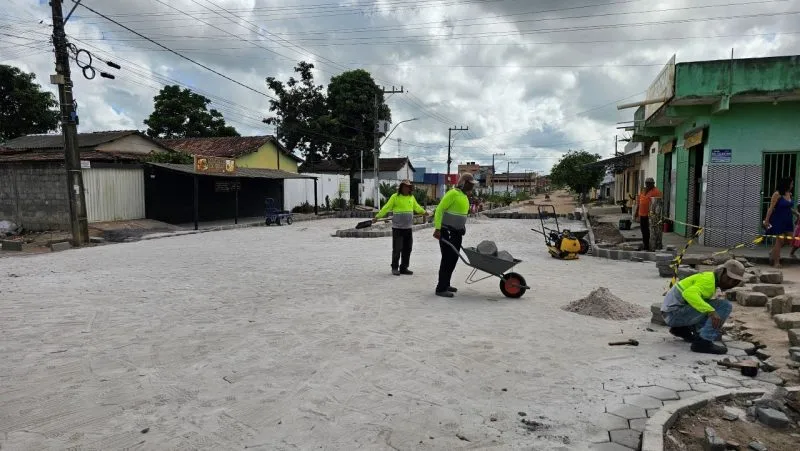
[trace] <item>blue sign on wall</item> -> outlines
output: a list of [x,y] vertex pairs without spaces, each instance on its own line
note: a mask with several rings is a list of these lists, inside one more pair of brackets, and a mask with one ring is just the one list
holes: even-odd
[[730,163],[732,160],[732,149],[711,149],[711,163]]

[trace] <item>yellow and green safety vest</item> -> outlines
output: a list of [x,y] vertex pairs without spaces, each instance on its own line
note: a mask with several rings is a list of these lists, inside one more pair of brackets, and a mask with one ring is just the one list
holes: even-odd
[[666,296],[662,311],[668,312],[676,310],[686,303],[700,313],[709,313],[715,310],[707,301],[713,298],[716,292],[716,279],[713,271],[699,273],[688,277],[681,280],[672,288],[673,292]]
[[434,217],[434,225],[436,230],[440,230],[443,226],[456,230],[462,231],[466,229],[466,223],[470,206],[469,198],[459,188],[454,188],[447,192],[442,199],[436,209]]
[[381,210],[377,213],[376,218],[379,219],[386,216],[390,211],[393,213],[392,220],[392,227],[399,229],[410,229],[413,225],[413,219],[414,213],[420,214],[424,214],[425,210],[420,206],[413,195],[403,195],[395,192],[388,200]]

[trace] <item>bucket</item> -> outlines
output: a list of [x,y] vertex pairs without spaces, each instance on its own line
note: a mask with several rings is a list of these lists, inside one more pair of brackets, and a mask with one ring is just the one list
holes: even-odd
[[630,230],[631,228],[631,220],[629,219],[620,219],[619,222],[618,226],[619,230]]

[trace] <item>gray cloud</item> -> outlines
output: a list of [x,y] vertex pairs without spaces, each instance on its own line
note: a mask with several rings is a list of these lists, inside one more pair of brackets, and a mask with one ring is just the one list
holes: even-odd
[[[471,130],[457,134],[453,149],[453,160],[491,163],[491,153],[503,152],[521,162],[515,170],[547,170],[569,148],[583,148],[606,156],[612,151],[617,122],[630,119],[632,111],[618,112],[613,101],[639,98],[673,52],[680,61],[728,58],[733,47],[738,58],[800,53],[798,22],[800,0],[762,2],[743,0],[664,1],[550,0],[533,2],[518,0],[444,0],[436,1],[398,0],[355,1],[311,0],[187,0],[136,2],[83,1],[90,6],[146,35],[257,90],[266,92],[265,77],[288,78],[295,63],[304,59],[315,63],[317,82],[324,84],[343,70],[362,67],[370,71],[379,84],[402,86],[409,92],[388,99],[395,121],[418,116],[421,120],[399,126],[392,138],[402,138],[400,153],[409,155],[416,165],[444,171],[448,126],[467,125]],[[142,121],[152,111],[152,98],[165,83],[181,82],[210,97],[229,122],[247,135],[272,131],[259,122],[268,112],[268,98],[230,82],[155,46],[80,8],[66,28],[78,46],[124,65],[116,80],[85,80],[76,73],[76,89],[82,130],[144,128]],[[21,0],[12,0],[11,9],[0,16],[2,31],[16,36],[0,43],[0,61],[35,72],[45,88],[53,66],[48,40],[49,6]],[[384,153],[396,154],[397,141],[389,140]],[[697,20],[733,16],[740,18],[721,20]]]

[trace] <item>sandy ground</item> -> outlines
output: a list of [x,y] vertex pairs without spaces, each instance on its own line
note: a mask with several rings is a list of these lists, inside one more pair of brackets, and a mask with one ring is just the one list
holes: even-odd
[[515,210],[523,213],[538,213],[537,205],[552,205],[556,208],[556,213],[561,214],[573,213],[577,205],[572,195],[565,191],[556,191],[550,194],[550,200],[545,200],[545,194],[539,194],[532,199],[536,203],[524,205]]
[[[451,301],[432,295],[440,250],[427,229],[416,234],[411,277],[389,275],[390,239],[346,239],[330,237],[333,230],[352,227],[353,219],[300,222],[288,227],[251,228],[97,247],[0,261],[0,448],[18,450],[61,449],[285,449],[536,449],[587,450],[588,440],[609,427],[600,420],[606,405],[621,402],[610,386],[698,376],[697,356],[661,329],[647,331],[649,318],[619,322],[567,313],[559,308],[603,285],[624,300],[646,306],[659,299],[665,283],[650,264],[584,258],[569,262],[551,259],[531,228],[536,221],[473,219],[464,242],[469,246],[488,238],[525,261],[516,268],[534,288],[517,301],[502,297],[495,278],[467,287],[462,282],[469,269],[460,263],[453,282],[462,291]],[[519,412],[550,427],[532,433],[521,424]],[[640,347],[608,347],[608,340],[639,339]]]

